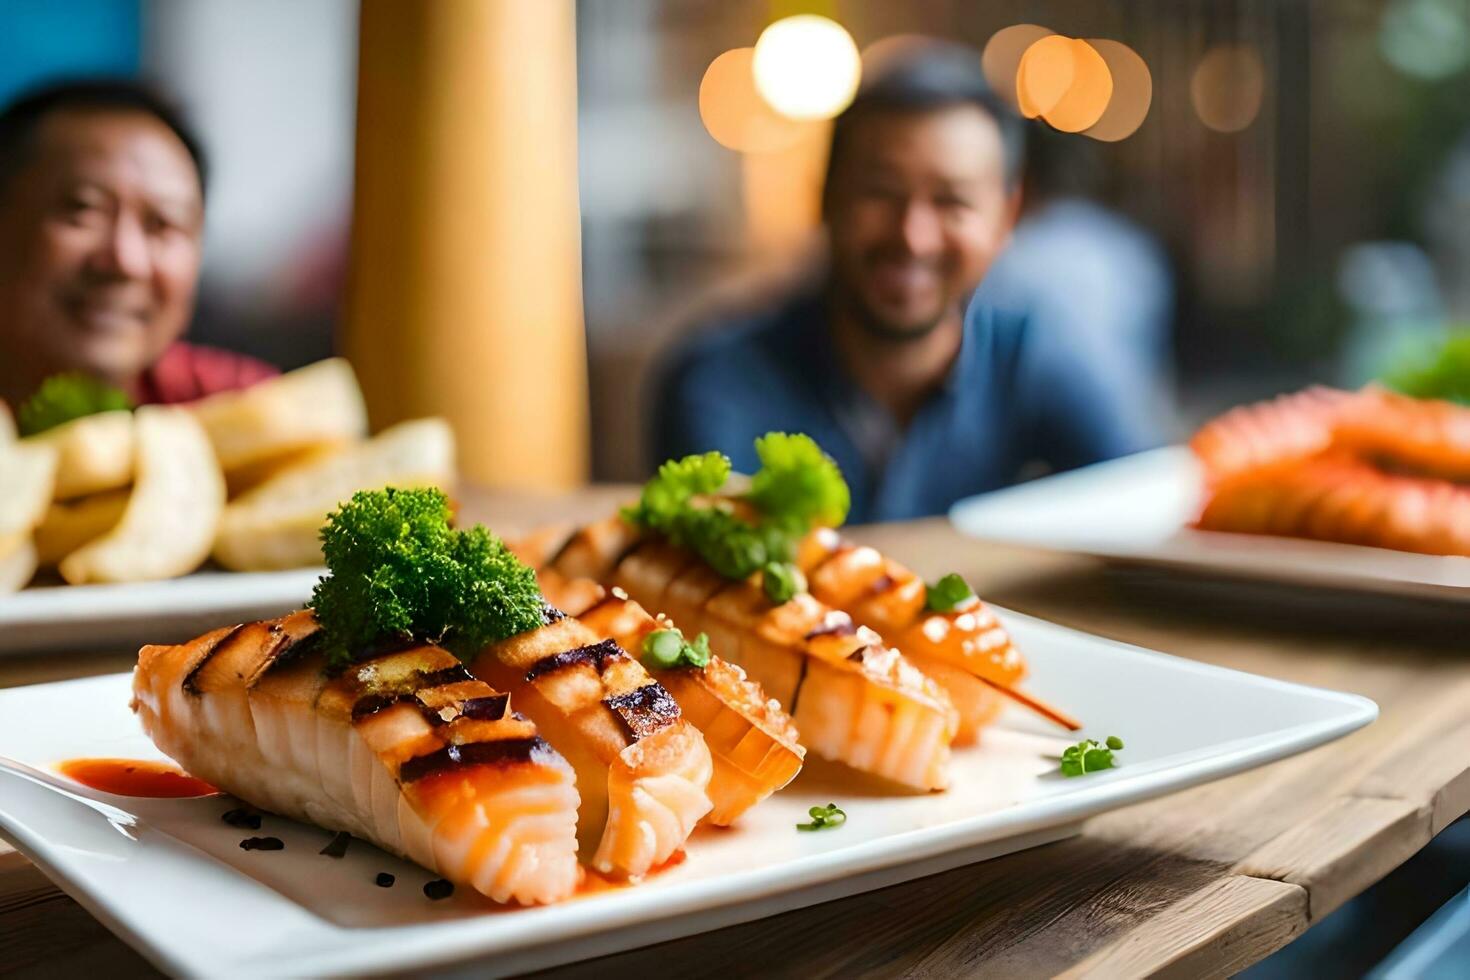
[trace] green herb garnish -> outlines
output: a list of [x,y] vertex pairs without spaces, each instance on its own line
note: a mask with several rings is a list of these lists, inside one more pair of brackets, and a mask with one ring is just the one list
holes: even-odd
[[943,613],[953,611],[975,598],[975,592],[961,576],[955,573],[950,573],[945,575],[936,582],[927,586],[926,595],[926,607],[931,611]]
[[670,669],[682,666],[704,667],[708,664],[711,654],[706,633],[699,633],[692,642],[686,640],[681,631],[676,628],[654,630],[645,637],[642,646],[644,664],[656,669]]
[[796,828],[800,831],[813,831],[838,827],[845,823],[848,815],[833,802],[824,807],[820,806],[813,806],[808,811],[812,821],[808,823],[797,823]]
[[755,450],[762,465],[752,478],[748,500],[765,515],[804,525],[804,530],[814,526],[837,527],[845,521],[850,507],[850,491],[836,463],[808,435],[772,432],[755,440]]
[[108,411],[129,410],[135,406],[124,392],[92,377],[81,373],[62,373],[47,378],[38,389],[20,408],[17,414],[18,430],[22,436],[31,436],[79,418]]
[[1062,774],[1069,777],[1081,776],[1087,773],[1115,767],[1114,752],[1124,748],[1123,740],[1115,736],[1110,736],[1102,743],[1087,739],[1067,748],[1063,753],[1060,760],[1060,766]]
[[1470,405],[1470,330],[1462,330],[1447,336],[1437,348],[1416,359],[1408,361],[1389,371],[1380,380],[1387,386],[1409,396],[1420,398],[1448,400]]
[[440,644],[464,659],[485,645],[543,625],[545,608],[534,571],[519,561],[498,538],[479,525],[462,532],[451,527],[447,497],[437,489],[360,491],[330,515],[320,534],[328,574],[317,583],[310,603],[324,631],[329,663],[336,668],[384,643],[413,640]]
[[807,435],[770,433],[755,441],[761,467],[751,479],[751,490],[743,499],[757,515],[753,521],[737,514],[736,500],[708,499],[724,487],[731,472],[729,458],[714,452],[667,461],[644,487],[638,506],[625,509],[623,516],[631,522],[667,536],[674,543],[695,551],[721,576],[734,580],[743,579],[773,563],[791,563],[799,541],[814,525],[834,526],[846,518],[850,493],[835,463]]
[[767,599],[778,606],[792,600],[796,595],[807,591],[807,581],[800,569],[790,562],[768,562],[762,570],[762,588]]

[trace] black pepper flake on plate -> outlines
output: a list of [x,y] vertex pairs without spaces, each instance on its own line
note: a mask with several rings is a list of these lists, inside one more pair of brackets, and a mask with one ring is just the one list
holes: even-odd
[[385,888],[392,887],[396,880],[393,874],[385,872],[381,872],[376,875],[375,884],[380,887]]
[[262,821],[261,814],[245,808],[235,808],[225,812],[220,818],[226,823],[237,828],[257,830],[261,828]]
[[284,842],[276,837],[268,836],[266,837],[252,837],[241,841],[240,846],[242,850],[284,850]]
[[454,886],[450,881],[443,879],[435,879],[425,884],[423,890],[425,895],[432,900],[442,900],[452,895],[454,891]]
[[344,856],[353,838],[350,833],[344,831],[336,833],[318,854],[336,858],[340,858]]

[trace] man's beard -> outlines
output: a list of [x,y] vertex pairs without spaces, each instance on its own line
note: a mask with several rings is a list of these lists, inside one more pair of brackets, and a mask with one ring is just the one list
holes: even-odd
[[840,302],[863,332],[873,339],[890,344],[900,344],[924,339],[943,323],[949,310],[948,306],[943,306],[931,316],[916,324],[911,323],[901,324],[879,314],[868,305],[857,291],[845,286],[838,285],[844,295]]

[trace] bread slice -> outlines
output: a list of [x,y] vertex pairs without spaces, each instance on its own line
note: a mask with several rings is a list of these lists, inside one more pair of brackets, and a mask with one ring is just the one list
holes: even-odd
[[367,435],[367,413],[360,388],[350,364],[343,358],[330,358],[240,390],[213,395],[189,406],[208,434],[222,467],[227,473],[321,444],[360,439]]
[[404,488],[432,486],[452,490],[455,471],[453,434],[447,422],[436,417],[400,423],[369,440],[310,464],[294,468],[240,496],[225,509],[213,557],[224,567],[241,571],[306,567],[321,564],[318,531],[330,512],[356,492],[392,486]]
[[115,527],[61,560],[59,568],[63,578],[71,584],[158,580],[188,573],[208,558],[225,502],[225,483],[205,431],[188,409],[168,406],[143,406],[134,413],[136,444],[136,480],[126,508]]

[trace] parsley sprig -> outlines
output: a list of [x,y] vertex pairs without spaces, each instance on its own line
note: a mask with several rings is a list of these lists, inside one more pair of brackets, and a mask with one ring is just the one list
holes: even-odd
[[1116,736],[1108,736],[1103,744],[1089,738],[1069,747],[1063,753],[1060,759],[1060,767],[1063,775],[1069,777],[1081,776],[1087,773],[1115,767],[1114,752],[1124,749],[1124,742]]
[[337,668],[387,642],[414,641],[438,643],[464,659],[489,643],[544,625],[545,608],[534,571],[519,561],[499,539],[479,525],[463,531],[451,528],[448,500],[439,489],[391,489],[359,492],[330,515],[321,532],[323,555],[329,571],[316,585],[310,603],[324,632],[329,663]]
[[812,831],[835,828],[845,824],[847,817],[845,811],[841,810],[834,802],[824,806],[812,806],[808,812],[811,819],[810,823],[798,823],[795,828],[801,831]]
[[[752,478],[749,492],[741,498],[758,516],[751,521],[737,513],[737,500],[714,497],[730,479],[731,462],[723,453],[711,452],[665,462],[643,489],[638,505],[624,510],[626,520],[667,536],[672,542],[695,551],[721,576],[737,581],[773,565],[790,565],[798,542],[813,526],[838,526],[847,517],[851,493],[835,462],[807,435],[772,432],[756,440],[755,447],[761,466]],[[768,573],[768,594],[783,595],[801,583],[784,569]]]

